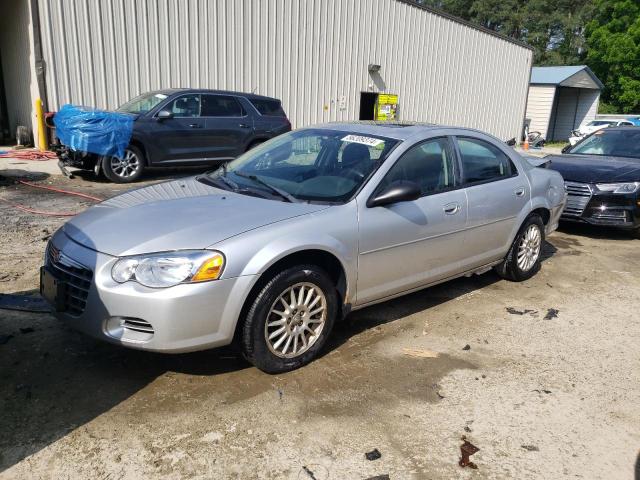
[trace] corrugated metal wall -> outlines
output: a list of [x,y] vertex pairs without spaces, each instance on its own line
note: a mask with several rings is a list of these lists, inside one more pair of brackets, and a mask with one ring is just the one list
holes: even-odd
[[548,138],[549,125],[556,92],[556,87],[552,85],[531,85],[529,90],[526,113],[526,119],[530,120],[529,129],[530,132],[539,131],[544,138]]
[[31,20],[28,0],[3,0],[0,18],[0,48],[2,60],[2,67],[7,105],[10,134],[15,136],[17,124],[31,128],[32,122],[32,99],[30,87],[32,82],[29,32]]
[[[519,136],[524,116],[532,52],[521,46],[397,0],[104,0],[39,0],[49,104],[54,109],[67,102],[111,108],[144,91],[168,87],[197,87],[239,90],[280,97],[294,126],[333,120],[358,119],[360,91],[385,91],[399,94],[401,118],[476,127],[504,138]],[[372,79],[366,65],[373,63],[381,65],[380,76]],[[343,110],[339,98],[346,98]]]

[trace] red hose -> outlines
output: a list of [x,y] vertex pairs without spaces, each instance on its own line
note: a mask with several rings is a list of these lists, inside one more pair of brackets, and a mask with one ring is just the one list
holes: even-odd
[[103,199],[86,194],[78,192],[71,191],[44,186],[35,184],[21,180],[18,180],[19,183],[35,188],[38,188],[52,191],[65,194],[77,196],[89,199],[95,201],[99,202],[103,201]]
[[[56,188],[34,184],[23,180],[16,180],[20,183],[35,188],[43,189],[56,192],[80,197],[99,202],[103,200],[103,199],[79,192],[70,191]],[[0,201],[4,202],[13,207],[26,212],[40,215],[51,216],[74,216],[78,213],[64,212],[48,212],[32,209],[23,205],[13,203],[0,197]]]
[[13,207],[26,212],[31,213],[48,216],[74,216],[78,213],[64,212],[46,212],[28,208],[22,205],[12,203],[0,197],[0,201],[4,202],[8,204]]

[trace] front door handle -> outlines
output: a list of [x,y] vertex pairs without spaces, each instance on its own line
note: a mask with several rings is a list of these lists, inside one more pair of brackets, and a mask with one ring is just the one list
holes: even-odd
[[517,197],[521,197],[524,196],[526,189],[525,191],[525,187],[518,187],[514,192],[514,193]]
[[239,124],[239,127],[242,128],[250,128],[250,125],[244,124]]
[[190,126],[188,127],[193,128],[202,128],[202,125],[197,123],[193,123],[188,125]]
[[444,211],[445,214],[449,215],[453,215],[458,213],[461,209],[460,205],[457,203],[451,203],[449,204],[448,204],[443,207]]

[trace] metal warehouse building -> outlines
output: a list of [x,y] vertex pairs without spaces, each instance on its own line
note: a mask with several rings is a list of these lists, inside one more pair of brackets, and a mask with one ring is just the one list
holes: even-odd
[[294,127],[327,121],[365,119],[395,114],[398,119],[477,127],[504,139],[521,136],[532,61],[532,50],[515,41],[405,0],[3,0],[0,18],[0,50],[3,82],[0,86],[0,116],[7,131],[14,132],[17,125],[35,126],[33,103],[39,96],[45,103],[45,109],[53,111],[68,103],[112,109],[142,92],[169,87],[192,87],[236,90],[280,97]]

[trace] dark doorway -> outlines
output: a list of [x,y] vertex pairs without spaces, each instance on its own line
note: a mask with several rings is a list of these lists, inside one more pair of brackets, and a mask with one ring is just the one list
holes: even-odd
[[8,141],[10,137],[8,117],[8,113],[3,76],[2,63],[2,57],[0,52],[0,142],[3,144]]
[[377,101],[378,95],[377,93],[361,92],[359,120],[375,120],[375,106]]

